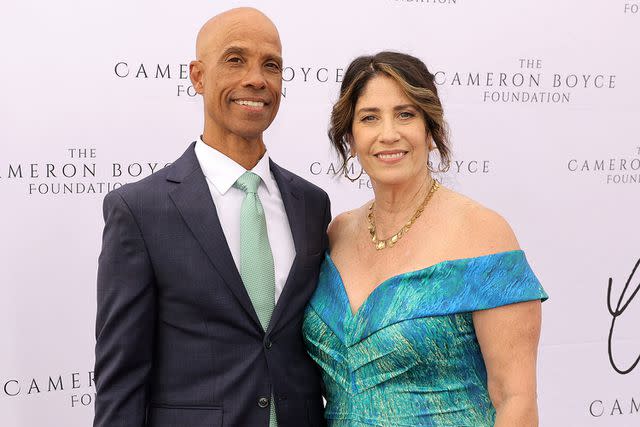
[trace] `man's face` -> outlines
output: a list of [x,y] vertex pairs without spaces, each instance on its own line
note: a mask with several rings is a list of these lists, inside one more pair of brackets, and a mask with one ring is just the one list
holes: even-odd
[[[249,140],[260,138],[275,117],[279,107],[282,83],[282,70],[281,47],[278,33],[270,22],[258,19],[249,22],[245,19],[237,19],[226,23],[216,33],[211,42],[206,45],[200,59],[192,64],[192,80],[197,92],[203,94],[205,111],[209,121],[218,137],[237,136]],[[195,66],[200,68],[200,73],[194,71]]]

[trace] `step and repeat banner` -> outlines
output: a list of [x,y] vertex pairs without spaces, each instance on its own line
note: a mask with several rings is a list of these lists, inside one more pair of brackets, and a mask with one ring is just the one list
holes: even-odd
[[339,165],[326,137],[329,114],[348,63],[356,56],[389,49],[416,54],[435,73],[451,132],[453,159],[450,170],[439,176],[443,183],[500,212],[510,222],[551,300],[543,304],[543,327],[539,356],[539,406],[542,426],[640,426],[640,295],[640,272],[635,270],[640,259],[640,0],[481,0],[253,1],[193,1],[185,4],[167,1],[5,1],[0,19],[1,58],[0,77],[0,286],[0,425],[11,427],[84,427],[91,424],[95,394],[93,367],[96,273],[102,228],[102,199],[110,190],[158,171],[177,158],[202,130],[202,101],[189,84],[188,63],[193,58],[196,32],[209,17],[234,6],[256,6],[269,15],[280,29],[285,62],[281,109],[265,138],[271,155],[277,162],[325,189],[331,197],[334,215],[361,205],[373,196],[366,173],[354,183],[333,175]]

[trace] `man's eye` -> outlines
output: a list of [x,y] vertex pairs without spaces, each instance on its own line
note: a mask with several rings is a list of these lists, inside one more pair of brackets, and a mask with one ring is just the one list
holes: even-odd
[[238,63],[242,61],[240,57],[235,56],[227,58],[227,62]]
[[280,70],[280,65],[274,62],[270,62],[266,64],[266,67],[270,68],[274,70]]

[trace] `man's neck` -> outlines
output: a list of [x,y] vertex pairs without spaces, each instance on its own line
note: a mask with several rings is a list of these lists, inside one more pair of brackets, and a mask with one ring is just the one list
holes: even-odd
[[251,170],[259,161],[263,156],[266,151],[266,147],[261,136],[254,139],[246,139],[236,135],[230,134],[223,136],[217,136],[204,130],[202,137],[203,142],[230,158],[248,170]]

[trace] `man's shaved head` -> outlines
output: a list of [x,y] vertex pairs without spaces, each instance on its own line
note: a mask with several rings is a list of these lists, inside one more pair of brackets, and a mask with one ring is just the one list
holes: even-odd
[[196,58],[201,61],[213,51],[224,43],[225,38],[229,37],[233,32],[239,28],[254,28],[258,31],[262,31],[270,35],[277,44],[281,47],[278,30],[272,21],[262,12],[254,8],[246,7],[239,7],[221,13],[208,20],[202,27],[197,35],[196,44]]
[[190,63],[190,76],[195,91],[203,96],[205,112],[205,126],[202,140],[249,169],[254,166],[266,149],[261,136],[276,116],[280,103],[282,83],[282,50],[278,31],[272,21],[259,10],[245,7],[228,10],[208,20],[199,31],[196,42],[196,60]]

